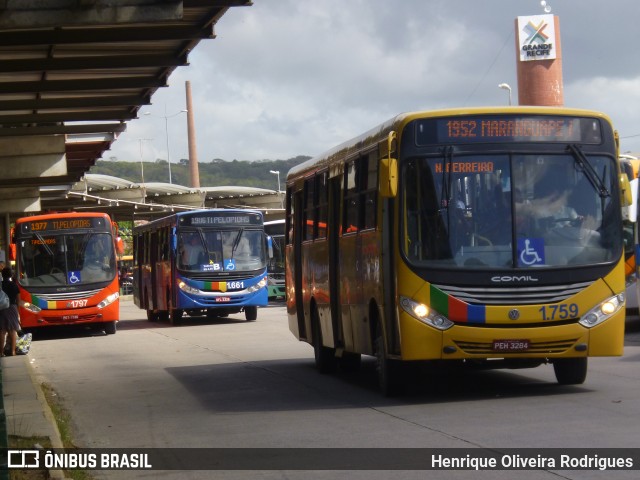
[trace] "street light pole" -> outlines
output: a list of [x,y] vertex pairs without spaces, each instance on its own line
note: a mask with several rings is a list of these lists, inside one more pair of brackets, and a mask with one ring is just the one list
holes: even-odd
[[278,193],[280,193],[280,171],[278,170],[279,171],[270,170],[270,173],[276,175],[277,175],[278,189]]
[[[165,133],[166,141],[167,159],[169,171],[169,184],[173,184],[172,183],[171,161],[170,156],[169,136],[168,125],[168,119],[176,116],[182,113],[188,112],[188,110],[184,109],[178,112],[171,115],[167,115],[166,104],[165,105],[165,115],[161,116],[165,121]],[[149,112],[145,112],[144,115],[149,115],[154,116]]]
[[144,178],[143,155],[143,141],[150,141],[154,139],[148,138],[138,138],[140,154],[141,174],[141,181],[143,192],[143,196],[142,203],[145,203],[146,197],[146,188]]
[[168,118],[166,110],[166,103],[165,106],[165,113],[164,117],[165,123],[165,131],[166,143],[167,157],[169,173],[169,184],[172,184],[171,159],[170,161],[169,135],[168,128]]
[[502,89],[508,90],[509,96],[509,105],[512,105],[512,91],[510,85],[509,85],[506,83],[502,83],[497,86]]

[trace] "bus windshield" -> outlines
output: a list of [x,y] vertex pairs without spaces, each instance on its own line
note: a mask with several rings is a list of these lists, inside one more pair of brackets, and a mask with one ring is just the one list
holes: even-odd
[[445,149],[442,157],[410,158],[404,164],[402,175],[404,190],[402,195],[404,224],[401,243],[404,255],[413,265],[450,268],[508,268],[553,267],[568,265],[588,265],[613,261],[619,258],[622,230],[618,199],[609,192],[616,192],[617,169],[613,158],[595,155],[585,156],[577,147],[564,154],[529,154],[453,155],[452,148]]
[[78,286],[95,283],[112,281],[115,277],[116,272],[115,253],[111,235],[107,233],[76,232],[76,233],[65,232],[61,234],[41,233],[34,231],[29,238],[22,237],[20,241],[19,276],[19,283],[24,286],[64,286],[69,285]]
[[178,250],[180,254],[178,258],[178,268],[185,270],[218,272],[219,271],[250,271],[266,268],[266,259],[265,244],[262,231],[245,227],[222,230],[201,228],[193,230],[180,230],[178,237]]

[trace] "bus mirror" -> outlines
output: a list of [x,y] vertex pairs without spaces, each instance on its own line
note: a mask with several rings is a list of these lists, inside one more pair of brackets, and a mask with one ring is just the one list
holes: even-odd
[[380,194],[382,197],[391,198],[396,196],[398,181],[398,172],[397,159],[389,157],[382,159],[380,163],[379,188]]
[[273,252],[273,241],[271,236],[267,236],[266,239],[267,240],[268,256],[269,259],[272,259],[274,255]]
[[627,174],[623,173],[624,174],[620,174],[620,186],[622,194],[622,206],[628,206],[632,205],[633,201],[633,197],[631,189],[631,185]]
[[9,258],[10,261],[15,261],[16,259],[16,244],[15,231],[14,227],[10,227],[10,242],[8,250]]
[[117,254],[120,255],[124,254],[125,246],[124,247],[124,242],[122,238],[118,236],[119,237],[116,237],[115,245],[116,251]]

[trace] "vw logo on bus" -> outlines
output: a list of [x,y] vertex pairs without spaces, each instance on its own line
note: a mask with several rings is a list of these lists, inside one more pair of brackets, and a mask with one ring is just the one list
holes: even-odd
[[508,315],[509,319],[513,320],[517,320],[520,316],[520,313],[518,309],[513,309],[509,311]]

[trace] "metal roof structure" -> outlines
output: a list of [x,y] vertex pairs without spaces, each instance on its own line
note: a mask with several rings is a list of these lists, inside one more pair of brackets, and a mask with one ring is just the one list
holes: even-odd
[[272,219],[284,218],[283,206],[284,192],[260,188],[248,187],[226,186],[192,188],[179,185],[158,182],[138,183],[111,176],[99,174],[85,174],[61,199],[58,195],[48,199],[43,195],[43,204],[51,211],[73,210],[78,211],[102,211],[117,219],[128,219],[132,217],[144,219],[165,215],[172,211],[186,210],[202,208],[244,208],[259,209],[265,213],[265,218]]
[[[148,105],[156,89],[167,85],[167,79],[177,67],[188,64],[188,54],[201,40],[215,37],[214,26],[230,7],[252,5],[247,0],[85,0],[5,0],[0,3],[0,162],[23,166],[19,173],[0,176],[0,189],[14,189],[9,199],[28,188],[46,202],[63,197],[82,178],[126,127],[126,122],[136,118],[140,107]],[[38,149],[28,150],[38,144]]]

